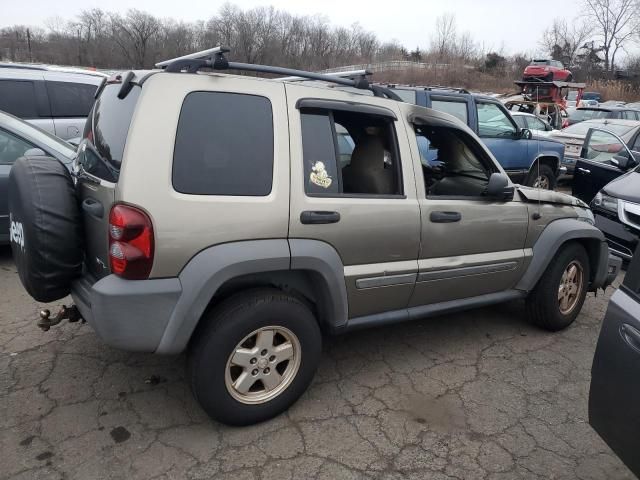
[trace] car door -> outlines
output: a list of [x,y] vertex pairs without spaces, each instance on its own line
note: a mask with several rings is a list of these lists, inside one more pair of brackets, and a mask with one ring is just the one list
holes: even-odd
[[614,293],[610,300],[600,333],[593,361],[589,400],[589,421],[592,426],[611,448],[636,476],[640,476],[640,409],[640,326],[640,246],[627,270],[626,276],[620,289]]
[[622,139],[614,133],[598,128],[592,128],[588,132],[583,145],[580,158],[576,161],[572,190],[572,194],[589,204],[593,198],[605,185],[625,172],[616,165],[614,155],[625,155],[632,159],[631,153]]
[[85,122],[94,101],[94,97],[97,87],[97,85],[74,82],[48,80],[45,82],[51,108],[51,112],[53,119],[55,134],[59,137],[65,139],[80,137],[83,131]]
[[330,245],[342,260],[347,292],[349,318],[366,316],[406,308],[415,283],[420,236],[420,219],[408,141],[399,117],[399,103],[373,99],[362,103],[362,97],[344,92],[313,91],[315,98],[309,98],[309,89],[287,83],[286,88],[289,114],[291,169],[290,239],[311,239]]
[[411,125],[408,129],[414,154],[414,163],[421,218],[421,242],[418,260],[419,270],[416,286],[410,302],[410,307],[446,302],[510,290],[521,276],[531,256],[531,251],[524,248],[528,224],[528,210],[523,202],[490,199],[484,196],[490,174],[500,171],[486,151],[473,136],[452,124],[436,124],[427,119],[427,123]]
[[8,179],[11,168],[16,159],[24,155],[25,151],[36,147],[26,140],[0,128],[0,242],[3,243],[8,240],[9,224],[8,197]]
[[528,147],[529,141],[522,137],[519,129],[504,107],[493,102],[477,100],[478,134],[485,144],[505,170],[514,181],[524,181],[524,177],[529,169],[529,158]]

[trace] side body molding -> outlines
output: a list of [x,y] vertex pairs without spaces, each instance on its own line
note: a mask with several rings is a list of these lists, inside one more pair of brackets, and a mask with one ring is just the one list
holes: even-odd
[[608,257],[604,235],[599,229],[583,221],[569,218],[561,218],[548,224],[533,246],[533,258],[526,272],[515,287],[516,289],[528,292],[533,289],[562,244],[571,240],[586,240],[598,246],[590,252],[590,256],[596,255],[595,265],[597,265],[596,271],[592,272],[594,281],[591,286],[591,291],[603,285],[606,276]]
[[313,285],[320,286],[319,291],[315,292],[317,304],[321,310],[321,314],[328,323],[331,329],[336,329],[346,325],[348,317],[348,301],[344,273],[344,265],[336,250],[330,245],[322,241],[303,239],[289,239],[291,254],[291,269],[308,271],[317,277]]
[[263,240],[236,242],[214,246],[206,249],[194,256],[184,268],[178,277],[182,287],[182,293],[170,317],[156,353],[169,354],[179,353],[184,350],[198,322],[216,291],[227,281],[236,277],[256,273],[290,269],[290,256],[289,245],[286,239],[275,239],[273,240]]

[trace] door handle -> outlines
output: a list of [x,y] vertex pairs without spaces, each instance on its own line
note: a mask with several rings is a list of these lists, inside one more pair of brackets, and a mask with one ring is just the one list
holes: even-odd
[[102,218],[104,213],[104,208],[102,203],[90,198],[85,198],[82,203],[82,210],[93,216],[98,218]]
[[453,223],[461,221],[462,216],[460,212],[446,211],[434,211],[430,213],[430,221],[434,223]]
[[620,327],[620,332],[625,342],[637,352],[640,353],[640,331],[630,325],[623,323]]
[[340,221],[340,213],[333,211],[303,211],[300,215],[300,222],[303,224],[325,224],[336,223]]
[[588,169],[586,169],[579,167],[576,169],[582,173],[586,174],[590,174],[592,172]]

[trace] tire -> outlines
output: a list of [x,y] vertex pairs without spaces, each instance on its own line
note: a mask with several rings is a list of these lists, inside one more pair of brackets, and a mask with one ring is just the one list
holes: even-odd
[[553,72],[551,72],[545,77],[545,81],[549,82],[553,82],[554,80],[554,76]]
[[549,190],[554,190],[557,183],[557,179],[552,169],[546,164],[542,163],[538,166],[534,165],[527,179],[526,185],[535,188],[543,188]]
[[573,81],[573,77],[572,74],[569,74],[566,79],[565,81],[568,83],[572,82]]
[[[267,420],[285,411],[304,393],[314,376],[321,354],[322,338],[319,326],[314,316],[307,306],[295,298],[275,289],[258,289],[244,292],[229,298],[202,319],[204,323],[195,331],[188,353],[188,376],[194,396],[210,417],[227,425],[249,425]],[[268,327],[274,327],[276,334],[271,344],[277,344],[277,339],[286,339],[279,347],[289,343],[293,354],[289,360],[279,363],[271,358],[279,352],[274,348],[263,356],[256,332],[265,332],[265,340],[272,329],[262,330]],[[249,368],[235,366],[231,361],[232,355],[239,347],[243,347],[241,358]],[[262,378],[283,380],[269,392]],[[234,385],[242,386],[241,375],[247,379],[246,386],[252,381],[251,390],[244,393]]]
[[8,196],[10,219],[10,242],[15,263],[23,286],[34,299],[41,302],[51,302],[62,298],[69,294],[71,281],[81,275],[83,259],[83,235],[82,218],[74,185],[66,166],[54,157],[20,157],[14,164],[9,175]]
[[[586,296],[590,277],[590,266],[588,256],[583,246],[577,243],[568,243],[561,248],[552,260],[536,286],[527,298],[526,303],[527,316],[530,322],[548,331],[560,331],[572,324],[581,310]],[[566,271],[572,265],[577,265],[581,270],[581,284],[576,288],[575,300],[570,301],[570,310],[562,309],[562,304],[559,299],[561,282]]]

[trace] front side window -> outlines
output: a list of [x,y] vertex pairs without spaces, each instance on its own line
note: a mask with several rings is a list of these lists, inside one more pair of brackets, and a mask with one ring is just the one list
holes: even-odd
[[174,189],[180,193],[207,195],[268,196],[272,190],[274,155],[274,128],[271,102],[265,97],[251,95],[219,92],[194,92],[186,95],[179,118],[175,143],[172,178]]
[[627,155],[627,151],[623,143],[615,136],[610,133],[598,130],[594,130],[586,146],[586,153],[585,158],[592,161],[599,162],[609,162],[615,155]]
[[516,128],[507,115],[498,105],[491,103],[477,103],[478,117],[478,132],[481,137],[513,137],[516,133]]
[[529,123],[529,128],[540,131],[546,131],[546,125],[543,121],[538,118],[537,118],[532,117],[528,119]]
[[52,116],[57,118],[70,117],[87,117],[94,101],[94,96],[97,89],[97,85],[78,83],[51,81],[47,81],[46,86],[51,108]]
[[415,126],[415,132],[420,154],[427,196],[449,196],[482,197],[487,187],[489,178],[495,169],[487,158],[480,152],[479,147],[472,138],[460,130],[443,127]]
[[437,100],[432,100],[432,108],[434,109],[454,116],[466,124],[468,123],[468,111],[466,102],[451,101]]
[[304,109],[301,114],[305,192],[311,195],[403,195],[400,170],[400,163],[395,133],[391,119],[380,116],[347,111],[332,111]]
[[0,110],[4,111],[22,119],[33,119],[39,117],[36,100],[36,95],[33,81],[4,80],[0,80]]
[[17,158],[23,156],[26,151],[36,147],[25,140],[5,131],[0,129],[0,164],[9,165],[13,164]]
[[519,128],[528,128],[525,117],[521,115],[514,115],[513,118],[514,121]]

